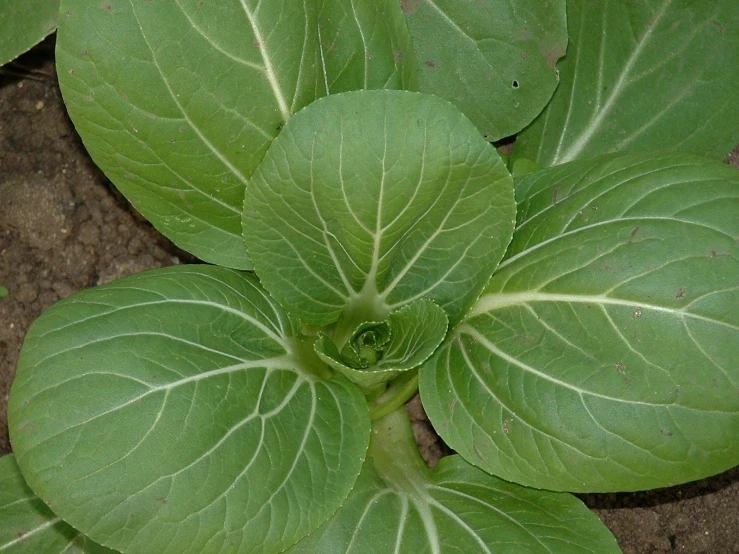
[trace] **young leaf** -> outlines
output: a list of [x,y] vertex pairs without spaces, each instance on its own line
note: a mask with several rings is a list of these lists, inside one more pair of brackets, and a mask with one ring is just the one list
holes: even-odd
[[418,454],[406,415],[403,409],[375,423],[371,449],[372,458],[368,458],[347,501],[337,513],[314,533],[286,552],[290,554],[324,553],[341,554],[435,552],[467,554],[472,552],[479,553],[519,552],[544,553],[556,552],[605,554],[621,552],[614,537],[592,512],[572,495],[530,489],[495,478],[472,466],[456,455],[443,458],[435,469],[428,469]]
[[647,153],[604,157],[543,170],[516,181],[520,215],[509,251],[475,307],[436,355],[420,369],[420,392],[431,421],[447,443],[472,463],[507,480],[551,490],[616,491],[656,488],[702,478],[725,470],[739,463],[739,255],[739,171],[721,163],[687,155]]
[[95,543],[57,517],[31,490],[26,483],[16,463],[13,454],[0,457],[0,552],[8,553],[79,554],[113,554],[114,552]]
[[328,370],[313,353],[311,343],[303,344],[288,317],[250,274],[209,266],[182,266],[143,273],[74,295],[49,309],[32,325],[22,351],[9,405],[10,431],[17,459],[30,486],[67,521],[98,542],[120,550],[165,553],[221,551],[279,553],[321,524],[345,499],[361,469],[369,438],[369,412],[361,392],[340,375],[327,380],[318,376]]
[[315,343],[316,352],[322,360],[360,386],[364,390],[369,391],[388,381],[401,373],[417,367],[430,357],[446,336],[448,325],[448,319],[444,311],[433,302],[425,299],[419,299],[408,304],[391,313],[386,322],[369,322],[361,324],[340,352],[330,337],[324,334]]
[[434,303],[424,298],[410,303],[390,314],[388,318],[392,332],[391,340],[377,364],[380,369],[395,368],[411,369],[417,367],[430,357],[443,340],[448,328],[448,319],[444,311]]
[[455,104],[477,127],[489,141],[493,141],[515,134],[528,124],[539,114],[551,97],[559,80],[556,65],[567,49],[567,33],[565,1],[518,0],[514,3],[504,0],[401,0],[418,58],[419,90],[443,97]]
[[3,0],[0,10],[0,66],[14,59],[32,48],[56,29],[59,6],[59,0]]
[[247,190],[244,208],[244,233],[250,256],[266,289],[292,314],[309,324],[326,325],[343,318],[333,338],[340,349],[360,322],[384,320],[390,312],[420,298],[430,298],[445,310],[452,325],[458,321],[478,296],[509,241],[515,209],[510,177],[498,155],[464,116],[444,100],[428,95],[399,91],[360,91],[325,97],[296,114],[270,148]]
[[[92,3],[84,0],[63,0],[57,52],[60,82],[69,112],[93,159],[140,212],[175,243],[206,261],[237,268],[251,268],[241,236],[240,221],[245,184],[279,130],[297,109],[328,93],[330,84],[341,90],[371,86],[413,85],[403,80],[413,68],[413,60],[396,59],[394,48],[410,42],[406,30],[404,38],[392,36],[404,28],[389,22],[377,23],[387,41],[363,42],[364,31],[373,30],[373,13],[382,14],[375,0],[353,0],[361,17],[327,21],[314,1],[268,2],[229,0],[217,2],[134,2],[130,0],[106,0]],[[347,0],[326,0],[317,4],[330,11]],[[343,56],[327,54],[338,34]],[[330,27],[322,32],[320,21],[328,22]]]
[[607,0],[599,2],[567,2],[567,15],[570,41],[566,57],[559,65],[561,82],[549,105],[530,127],[519,135],[513,155],[532,159],[542,166],[550,166],[611,152],[672,150],[691,152],[722,159],[739,143],[739,103],[735,100],[739,86],[739,21],[736,0],[718,0],[697,4],[688,0],[648,0],[637,2]]

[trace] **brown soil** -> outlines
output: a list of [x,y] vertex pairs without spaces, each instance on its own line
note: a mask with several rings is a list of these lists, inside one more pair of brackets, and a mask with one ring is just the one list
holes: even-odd
[[[57,87],[49,42],[19,60],[24,67],[11,66],[22,75],[0,74],[0,284],[9,290],[9,296],[0,299],[0,455],[11,451],[7,435],[6,404],[22,340],[30,324],[46,307],[78,290],[150,268],[195,260],[175,247],[132,210],[89,159],[67,116]],[[739,554],[739,467],[718,476],[679,487],[632,494],[582,495],[583,500],[594,509],[616,536],[625,554],[679,553],[704,554]],[[428,424],[422,421],[417,405],[412,417],[418,421],[414,428],[428,458],[437,458],[443,452]],[[732,163],[739,168],[739,150],[734,151]]]

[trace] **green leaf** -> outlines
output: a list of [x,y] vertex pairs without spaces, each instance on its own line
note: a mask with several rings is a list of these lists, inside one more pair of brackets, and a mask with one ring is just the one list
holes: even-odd
[[210,266],[180,266],[143,273],[76,294],[50,308],[32,325],[22,351],[9,405],[10,432],[18,462],[30,486],[67,521],[97,541],[120,550],[165,553],[200,552],[280,552],[314,529],[342,504],[359,474],[369,439],[369,411],[359,390],[342,377],[319,378],[329,370],[312,354],[312,343],[304,344],[284,312],[260,286],[254,275]]
[[515,209],[510,176],[498,155],[459,111],[442,99],[433,96],[401,91],[361,91],[329,96],[314,103],[294,116],[269,150],[247,190],[244,211],[244,236],[255,267],[269,293],[295,316],[312,325],[328,325],[342,318],[333,337],[340,349],[361,322],[384,320],[392,311],[420,298],[432,299],[447,312],[451,325],[457,322],[476,299],[508,243]]
[[0,552],[10,553],[77,554],[102,554],[115,552],[95,543],[57,517],[33,492],[26,483],[16,463],[13,454],[0,457]]
[[410,35],[397,0],[320,0],[321,10],[318,17],[320,35],[319,49],[326,77],[325,85],[328,95],[359,89],[374,89],[381,88],[415,90],[417,86],[416,60]]
[[322,360],[357,384],[365,391],[370,391],[401,373],[417,367],[430,357],[443,340],[448,330],[448,319],[443,309],[431,301],[424,299],[419,299],[408,304],[391,313],[386,322],[368,322],[360,325],[340,351],[330,337],[324,334],[320,336],[315,345],[316,352]]
[[406,305],[390,314],[389,322],[392,333],[391,340],[378,363],[380,369],[398,368],[405,369],[411,369],[417,367],[430,357],[443,340],[448,328],[448,319],[444,311],[437,304],[423,298]]
[[566,53],[567,37],[565,1],[516,0],[401,0],[418,58],[419,90],[444,97],[456,105],[477,127],[487,140],[494,141],[517,133],[538,115],[552,96],[559,79],[556,67],[558,59]]
[[615,539],[595,515],[572,495],[530,489],[495,478],[472,466],[458,456],[444,457],[434,469],[427,468],[417,451],[404,409],[375,423],[371,451],[375,457],[366,461],[361,474],[347,501],[337,513],[314,533],[287,551],[288,554],[341,553],[460,553],[550,553],[554,552],[607,554],[620,552]]
[[8,289],[2,286],[0,286],[0,298],[7,296],[9,293]]
[[[93,159],[140,212],[175,243],[204,260],[231,267],[251,268],[241,236],[241,213],[245,184],[279,130],[295,111],[331,91],[352,88],[404,85],[414,60],[404,61],[393,56],[410,38],[392,35],[403,28],[388,21],[372,25],[391,1],[353,0],[358,16],[329,19],[319,11],[333,12],[339,0],[282,2],[258,2],[254,0],[210,2],[156,2],[63,0],[57,51],[60,83],[71,117]],[[384,40],[365,44],[362,37],[376,28]],[[340,55],[330,53],[335,42],[342,47]]]
[[511,172],[514,178],[515,179],[540,170],[542,168],[537,163],[530,160],[526,158],[516,158],[511,165]]
[[646,0],[639,2],[607,0],[599,2],[567,2],[570,44],[566,56],[559,66],[561,82],[549,105],[531,126],[519,135],[513,155],[531,158],[544,167],[612,152],[673,150],[691,152],[721,159],[739,143],[739,103],[735,100],[739,86],[739,21],[736,0],[718,0],[697,4],[691,0]]
[[468,317],[420,372],[420,392],[429,417],[447,443],[470,462],[509,481],[552,490],[589,491],[624,491],[668,486],[716,474],[739,463],[739,248],[739,171],[721,163],[689,155],[643,153],[609,156],[543,170],[517,181],[519,217],[509,252]]
[[59,9],[59,0],[4,0],[0,6],[0,66],[14,59],[39,43],[56,29]]

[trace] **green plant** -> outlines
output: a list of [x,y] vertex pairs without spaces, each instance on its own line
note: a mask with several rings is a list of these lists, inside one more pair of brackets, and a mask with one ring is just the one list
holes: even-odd
[[6,64],[30,49],[56,30],[59,7],[59,0],[5,0],[0,7],[0,66]]
[[[735,169],[697,155],[653,150],[696,147],[683,132],[693,118],[722,105],[721,117],[711,122],[725,143],[701,145],[701,152],[720,158],[736,140],[737,109],[705,81],[737,83],[736,65],[721,73],[713,65],[737,57],[736,24],[729,2],[716,2],[711,13],[689,11],[683,3],[569,5],[570,54],[557,66],[566,44],[564,2],[487,3],[481,13],[460,2],[336,1],[183,6],[179,3],[63,1],[57,52],[61,84],[72,117],[95,160],[141,211],[178,244],[217,265],[180,266],[143,273],[68,297],[43,314],[28,333],[10,398],[9,419],[15,456],[2,460],[10,486],[0,489],[0,511],[19,518],[1,529],[5,546],[64,537],[83,552],[104,550],[85,537],[125,552],[463,552],[484,551],[617,552],[613,537],[581,503],[564,491],[638,490],[689,481],[725,470],[739,461],[739,385],[736,372],[739,177]],[[459,453],[428,469],[418,454],[402,405],[418,389],[438,433]],[[681,51],[675,44],[703,50],[681,80],[662,79],[648,111],[635,124],[630,88],[677,60],[656,54]],[[489,142],[522,129],[545,107],[560,75],[561,85],[542,115],[519,136],[511,166],[524,168],[515,181]],[[641,35],[586,32],[596,14],[606,13],[617,26],[621,9]],[[577,102],[587,57],[602,52],[591,101]],[[683,122],[663,124],[654,106],[679,109]],[[45,516],[36,529],[57,532],[16,535],[21,522]],[[550,168],[534,171],[522,155]],[[28,486],[57,514],[41,508]]]

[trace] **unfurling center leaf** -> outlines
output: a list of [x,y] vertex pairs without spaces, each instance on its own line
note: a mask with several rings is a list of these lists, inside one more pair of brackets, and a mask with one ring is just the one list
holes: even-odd
[[389,315],[387,320],[380,322],[365,322],[359,325],[341,350],[328,335],[322,334],[314,346],[319,357],[335,370],[341,373],[357,384],[368,393],[403,372],[416,368],[429,358],[444,339],[448,326],[448,318],[443,310],[430,300],[420,299],[400,308]]

